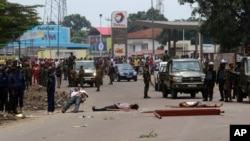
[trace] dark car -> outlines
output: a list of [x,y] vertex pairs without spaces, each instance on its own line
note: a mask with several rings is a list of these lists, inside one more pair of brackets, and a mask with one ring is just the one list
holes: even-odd
[[116,72],[115,77],[116,80],[118,81],[125,80],[130,81],[131,79],[135,81],[137,81],[137,73],[134,69],[130,64],[116,64],[115,67]]

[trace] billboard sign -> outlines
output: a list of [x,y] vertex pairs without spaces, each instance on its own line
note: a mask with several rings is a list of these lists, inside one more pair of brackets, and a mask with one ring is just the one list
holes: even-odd
[[125,11],[116,11],[112,13],[111,16],[111,24],[112,28],[127,28],[127,12]]
[[125,56],[125,52],[126,52],[125,48],[125,44],[114,44],[114,55],[117,56]]

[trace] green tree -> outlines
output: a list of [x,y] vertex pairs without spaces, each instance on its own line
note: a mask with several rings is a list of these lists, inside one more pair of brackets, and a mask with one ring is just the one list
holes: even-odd
[[[64,17],[64,19],[62,23],[62,25],[70,28],[71,30],[71,42],[79,43],[83,43],[86,42],[87,38],[87,32],[86,30],[88,30],[91,28],[91,23],[83,16],[78,15],[80,14],[74,14]],[[87,29],[85,30],[83,30],[83,29]]]
[[27,30],[34,26],[39,24],[39,19],[37,11],[35,9],[38,7],[42,7],[41,5],[25,6],[21,5],[17,3],[11,3],[6,1],[8,0],[1,0],[0,3],[0,32],[1,34],[0,39],[0,43],[2,47],[8,42],[16,40]]
[[128,33],[129,33],[145,29],[148,29],[149,27],[142,26],[134,24],[134,21],[137,20],[147,20],[152,21],[152,17],[153,19],[154,20],[167,21],[167,18],[164,17],[164,15],[160,14],[159,10],[156,10],[152,8],[150,9],[146,12],[142,11],[140,11],[135,14],[129,14],[128,19]]
[[221,52],[234,52],[237,47],[242,45],[242,44],[246,45],[250,44],[250,2],[249,0],[179,0],[179,2],[188,3],[192,4],[197,3],[198,7],[194,8],[193,14],[200,14],[202,19],[201,32],[204,34],[214,38],[216,43],[221,44]]

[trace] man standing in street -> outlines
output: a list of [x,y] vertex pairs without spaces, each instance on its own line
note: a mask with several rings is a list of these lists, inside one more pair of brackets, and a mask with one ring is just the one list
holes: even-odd
[[213,90],[216,79],[216,71],[212,68],[214,67],[214,63],[213,62],[209,62],[208,64],[208,68],[205,73],[205,88],[204,97],[203,101],[212,101],[213,97]]
[[226,74],[225,68],[226,64],[226,62],[223,58],[220,63],[220,65],[217,71],[216,83],[220,86],[217,87],[219,87],[220,97],[221,97],[219,101],[224,101],[225,96],[224,89],[225,80]]
[[143,74],[143,78],[145,86],[144,87],[144,97],[145,99],[148,98],[152,98],[148,96],[149,84],[151,81],[151,76],[149,71],[149,67],[147,63],[144,67]]
[[54,98],[55,90],[56,82],[56,78],[53,72],[54,72],[53,68],[49,67],[48,73],[47,88],[47,93],[48,109],[48,115],[52,115],[54,111]]
[[168,52],[169,51],[165,50],[165,53],[162,60],[164,61],[168,61],[170,58],[169,54],[168,56]]
[[110,79],[110,83],[108,84],[112,85],[114,80],[115,69],[113,65],[113,63],[111,63],[108,70],[108,74]]
[[72,52],[71,52],[69,57],[68,60],[68,65],[70,69],[74,69],[73,68],[75,61],[76,57],[74,56]]
[[[85,72],[84,72],[83,66],[80,66],[79,75],[78,76],[79,76],[79,83],[80,83],[81,88],[84,88],[83,84],[84,84],[84,74]],[[77,82],[76,82],[77,83]],[[78,84],[77,84],[78,85]]]
[[96,67],[96,78],[95,76],[97,90],[95,91],[100,91],[100,85],[102,77],[102,70],[98,64]]
[[60,88],[62,79],[62,72],[61,65],[58,65],[56,69],[56,73],[57,83],[57,88]]

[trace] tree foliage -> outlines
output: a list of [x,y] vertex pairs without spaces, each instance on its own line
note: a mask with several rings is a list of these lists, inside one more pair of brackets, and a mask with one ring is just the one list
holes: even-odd
[[39,19],[37,11],[35,9],[38,7],[42,7],[41,5],[25,6],[15,3],[10,3],[5,0],[1,0],[0,3],[0,34],[1,32],[0,40],[0,44],[4,44],[11,41],[17,40],[25,31],[34,26],[39,24]]
[[87,33],[86,30],[83,30],[84,28],[88,30],[91,28],[91,23],[83,16],[78,15],[80,14],[74,14],[64,17],[64,19],[62,23],[62,25],[70,28],[71,30],[71,41],[77,43],[81,43],[86,42],[87,37]]
[[250,6],[250,0],[182,0],[178,2],[190,3],[192,4],[196,3],[199,6],[193,9],[193,14],[200,14],[202,19],[202,23],[201,30],[202,33],[214,38],[217,43],[221,45],[221,50],[224,52],[230,52],[234,51],[236,47],[244,45],[248,45],[250,42],[250,10],[249,12]]

